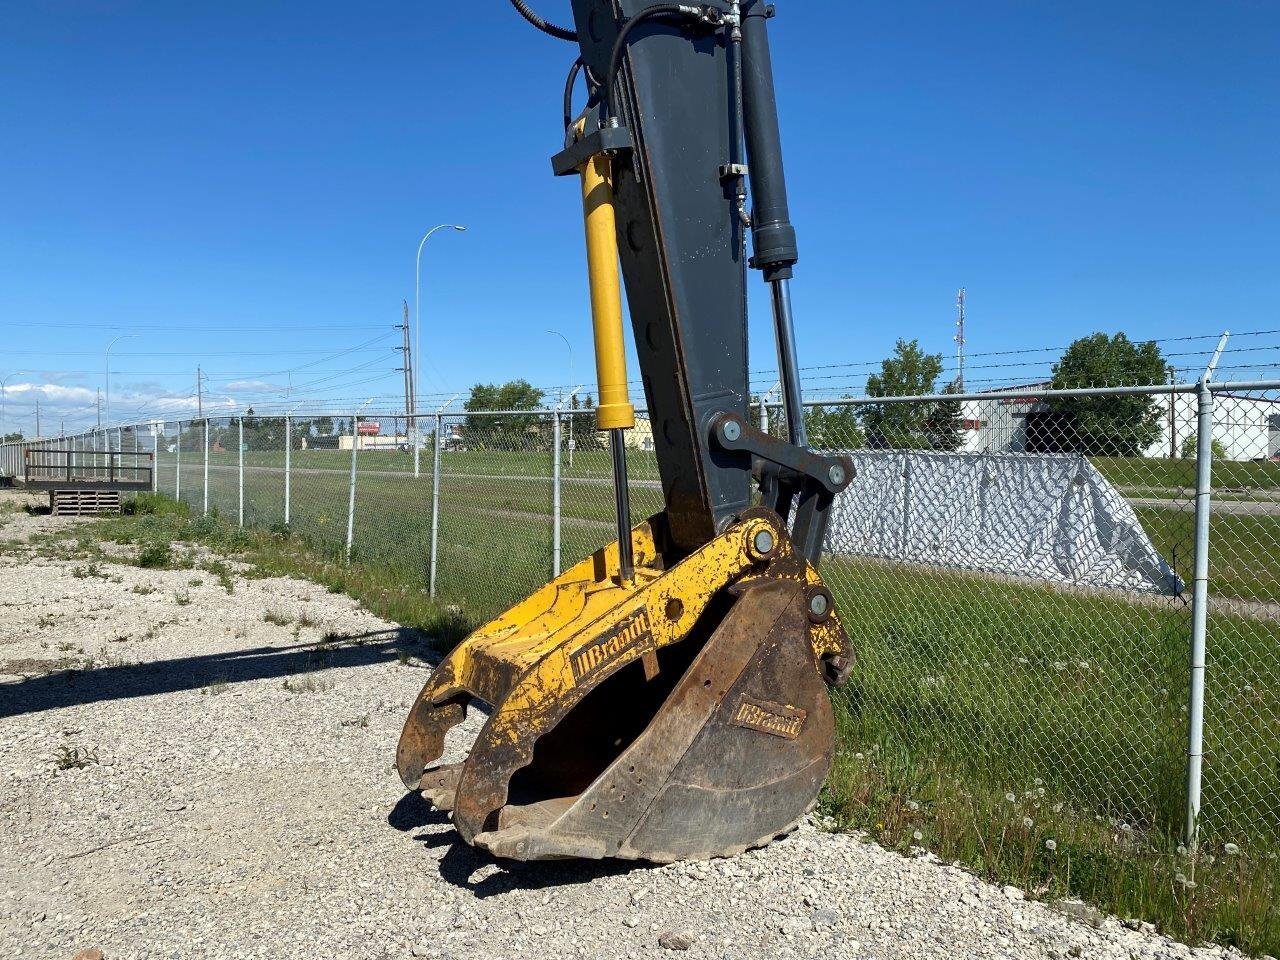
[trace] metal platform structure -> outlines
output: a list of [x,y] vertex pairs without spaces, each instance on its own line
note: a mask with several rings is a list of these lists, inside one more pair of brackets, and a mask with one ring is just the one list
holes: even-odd
[[51,510],[56,515],[76,515],[119,511],[123,493],[151,491],[154,483],[154,454],[149,452],[107,451],[81,451],[50,448],[33,448],[25,451],[23,483],[28,490],[45,490],[49,492]]

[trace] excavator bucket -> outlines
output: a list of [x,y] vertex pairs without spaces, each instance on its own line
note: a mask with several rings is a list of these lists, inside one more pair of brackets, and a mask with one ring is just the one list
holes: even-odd
[[[461,838],[498,856],[523,860],[615,857],[659,862],[733,855],[787,832],[811,809],[831,762],[834,720],[826,686],[844,678],[851,666],[847,640],[817,571],[795,551],[778,516],[756,507],[723,533],[668,568],[664,565],[664,516],[656,516],[633,529],[634,580],[620,578],[617,544],[603,548],[470,636],[441,663],[416,700],[399,741],[396,764],[405,784],[451,815]],[[474,701],[492,709],[466,761],[437,767],[448,733]]]

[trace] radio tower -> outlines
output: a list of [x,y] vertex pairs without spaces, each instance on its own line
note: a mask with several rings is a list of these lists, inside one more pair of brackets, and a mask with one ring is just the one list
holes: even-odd
[[954,339],[957,346],[957,371],[956,384],[960,391],[964,391],[965,383],[964,375],[965,347],[965,288],[958,289],[956,304],[957,308],[956,333]]

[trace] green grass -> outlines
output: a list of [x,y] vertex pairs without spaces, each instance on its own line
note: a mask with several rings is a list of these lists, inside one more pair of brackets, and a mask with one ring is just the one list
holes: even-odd
[[[1079,896],[1117,914],[1147,918],[1175,936],[1231,943],[1254,953],[1280,950],[1280,863],[1280,719],[1280,622],[1215,615],[1210,624],[1212,651],[1202,824],[1205,855],[1194,864],[1177,852],[1183,818],[1189,612],[1176,601],[1150,606],[896,566],[845,560],[823,567],[859,656],[852,681],[838,693],[838,758],[823,797],[824,808],[841,826],[862,828],[890,847],[924,846],[993,880],[1011,882],[1049,897]],[[1226,842],[1241,848],[1233,857],[1222,854]],[[1194,888],[1176,880],[1194,875]]]
[[[221,518],[189,517],[184,505],[176,506],[162,496],[149,507],[144,500],[135,511],[76,529],[82,536],[87,530],[101,539],[119,543],[197,543],[248,565],[250,576],[290,576],[310,579],[326,586],[331,592],[348,594],[381,617],[422,632],[437,649],[448,650],[474,627],[475,617],[427,599],[421,568],[415,570],[371,558],[357,558],[348,565],[332,544],[255,529],[240,529]],[[230,576],[230,566],[216,559],[203,563],[221,581]]]
[[[1136,457],[1089,457],[1090,461],[1115,485],[1124,487],[1169,488],[1195,489],[1196,460]],[[1214,487],[1271,490],[1280,489],[1280,464],[1275,461],[1248,461],[1238,462],[1222,459],[1214,461],[1212,473]]]

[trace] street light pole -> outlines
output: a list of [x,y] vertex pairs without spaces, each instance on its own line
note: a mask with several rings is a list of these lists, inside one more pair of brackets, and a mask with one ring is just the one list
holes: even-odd
[[[420,273],[421,253],[428,239],[436,232],[443,229],[451,229],[457,232],[465,232],[466,226],[454,224],[439,224],[426,232],[419,243],[415,261],[415,331],[413,383],[414,411],[409,412],[416,414],[416,399],[421,396],[420,385],[420,371],[422,364],[421,346]],[[421,432],[415,415],[412,420],[414,429],[415,476],[418,476],[418,465],[421,442]]]
[[23,371],[14,371],[0,378],[0,436],[4,435],[4,413],[5,401],[7,394],[7,381]]
[[138,337],[135,335],[122,334],[116,337],[109,343],[104,352],[104,386],[105,408],[107,422],[110,423],[110,394],[109,371],[109,358],[110,352],[116,343],[123,339],[133,339]]
[[[571,343],[565,335],[555,330],[546,330],[548,334],[558,337],[564,342],[568,351],[569,364],[568,369],[569,376],[568,379],[571,384],[573,377],[573,353]],[[560,402],[559,396],[556,402]]]

